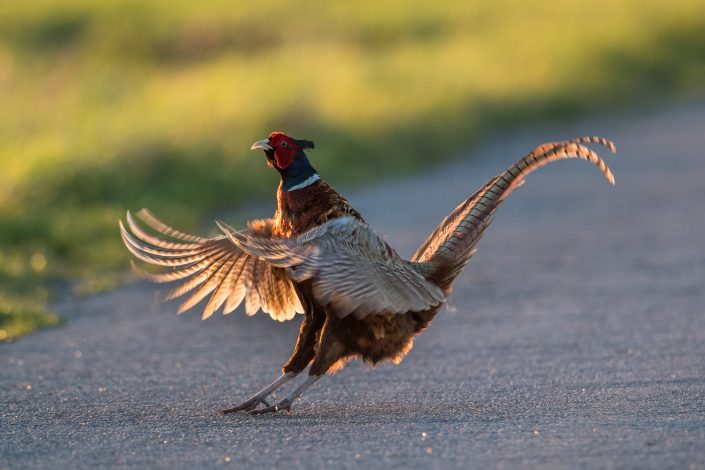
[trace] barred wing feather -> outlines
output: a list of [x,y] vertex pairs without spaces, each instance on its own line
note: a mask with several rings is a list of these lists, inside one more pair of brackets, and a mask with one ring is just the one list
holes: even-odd
[[289,239],[274,239],[236,231],[221,223],[220,227],[235,244],[246,253],[277,267],[287,269],[287,275],[298,282],[311,280],[313,294],[317,302],[327,307],[340,318],[353,314],[358,319],[368,315],[401,314],[412,311],[423,311],[436,306],[445,301],[445,296],[438,286],[424,278],[411,262],[404,260],[365,223],[350,217],[344,217],[331,220],[297,237]]
[[[165,225],[144,208],[137,215],[145,225],[155,233],[151,233],[141,226],[128,211],[126,218],[127,227],[120,222],[121,235],[126,246],[136,258],[149,264],[171,267],[171,271],[153,275],[135,267],[142,276],[159,283],[183,282],[168,293],[167,300],[189,295],[179,307],[179,314],[189,309],[210,296],[201,318],[206,319],[223,306],[223,314],[230,313],[244,301],[247,315],[254,315],[260,308],[274,319],[281,321],[292,319],[296,313],[303,313],[303,309],[292,281],[286,276],[284,269],[273,266],[242,251],[225,236],[206,238],[185,234]],[[246,229],[242,233],[250,233],[253,229]]]

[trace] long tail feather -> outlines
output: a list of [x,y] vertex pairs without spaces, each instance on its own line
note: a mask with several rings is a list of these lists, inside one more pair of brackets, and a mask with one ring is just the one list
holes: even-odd
[[592,162],[600,169],[610,183],[614,186],[614,176],[603,160],[593,151],[581,144],[593,143],[603,145],[616,154],[616,145],[607,139],[596,137],[583,137],[566,141],[543,144],[525,156],[514,165],[490,181],[479,191],[462,203],[446,218],[441,223],[415,254],[412,260],[418,262],[422,270],[444,288],[449,286],[475,252],[475,246],[492,220],[494,213],[499,206],[516,188],[520,186],[527,175],[540,167],[557,160],[577,158]]

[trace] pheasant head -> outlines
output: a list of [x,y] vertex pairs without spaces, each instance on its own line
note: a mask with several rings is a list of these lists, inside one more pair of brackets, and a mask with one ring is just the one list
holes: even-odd
[[310,163],[304,151],[306,149],[314,149],[313,141],[292,138],[281,132],[272,132],[267,139],[256,142],[252,145],[251,150],[259,149],[263,150],[267,158],[267,164],[278,171],[282,178],[284,190],[298,189],[303,184],[309,181],[314,182],[320,179],[316,171]]
[[267,139],[253,143],[251,150],[260,149],[264,150],[269,165],[280,170],[284,170],[294,163],[298,157],[305,157],[303,149],[313,149],[314,145],[313,141],[296,139],[292,138],[281,132],[272,132]]

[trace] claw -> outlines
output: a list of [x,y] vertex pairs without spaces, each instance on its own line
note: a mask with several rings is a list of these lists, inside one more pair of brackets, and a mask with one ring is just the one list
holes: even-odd
[[247,412],[251,412],[257,408],[261,403],[267,408],[271,408],[271,405],[267,402],[266,397],[296,376],[296,373],[285,373],[271,384],[263,389],[253,396],[241,404],[229,409],[221,410],[222,415],[242,411]]
[[259,415],[267,413],[275,413],[284,410],[290,413],[291,409],[291,405],[292,403],[287,397],[275,405],[271,405],[264,408],[256,409],[249,410],[248,413],[252,415]]
[[229,409],[221,410],[221,414],[226,414],[233,413],[241,411],[247,412],[251,412],[256,409],[259,404],[263,404],[267,408],[271,406],[264,397],[254,396],[239,405]]
[[[259,392],[248,400],[233,408],[221,411],[224,414],[242,411],[246,412],[252,415],[259,415],[267,413],[275,413],[284,410],[290,413],[292,403],[301,396],[302,393],[312,384],[322,377],[311,375],[302,384],[287,397],[272,406],[264,399],[268,396],[275,390],[285,383],[294,378],[296,374],[290,373],[283,375],[272,384]],[[257,408],[260,403],[266,406],[263,408]]]

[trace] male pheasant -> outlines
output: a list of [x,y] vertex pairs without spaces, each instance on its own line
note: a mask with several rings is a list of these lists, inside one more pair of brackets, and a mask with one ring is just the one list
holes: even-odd
[[[175,268],[162,274],[141,273],[157,283],[183,281],[166,297],[170,299],[191,294],[179,307],[179,314],[210,296],[203,312],[204,320],[222,307],[227,315],[244,301],[246,314],[251,315],[261,309],[278,321],[291,320],[300,312],[304,315],[294,352],[285,365],[279,378],[244,402],[223,412],[243,411],[255,414],[288,410],[303,391],[325,374],[341,368],[347,360],[358,357],[373,364],[386,359],[398,364],[412,347],[414,337],[428,326],[450,294],[453,282],[475,251],[475,246],[490,223],[498,206],[535,169],[558,159],[579,158],[595,163],[612,185],[613,175],[602,159],[583,144],[600,144],[615,152],[615,144],[603,138],[587,137],[541,145],[460,204],[434,231],[410,260],[403,259],[372,229],[349,203],[320,177],[307,158],[305,150],[314,148],[314,142],[292,138],[280,132],[274,132],[266,139],[255,143],[251,148],[264,150],[268,165],[280,172],[281,180],[277,194],[277,208],[273,218],[251,221],[247,229],[237,230],[217,221],[223,235],[210,239],[183,233],[167,226],[144,209],[137,215],[152,231],[143,229],[128,211],[126,219],[128,231],[120,221],[121,234],[127,248],[139,259],[148,263]],[[286,398],[271,405],[266,401],[269,395],[308,368],[308,378]]]

